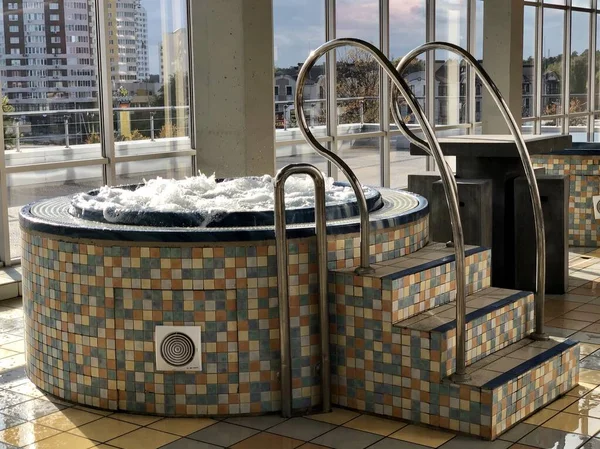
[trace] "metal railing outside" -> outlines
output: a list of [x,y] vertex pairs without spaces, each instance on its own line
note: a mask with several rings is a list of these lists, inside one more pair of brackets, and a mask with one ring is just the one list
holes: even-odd
[[[464,234],[460,219],[457,184],[453,174],[445,160],[431,124],[427,119],[419,102],[405,81],[388,58],[378,49],[373,45],[362,40],[350,38],[338,38],[325,43],[311,53],[299,72],[297,83],[296,100],[296,110],[301,130],[305,138],[316,151],[337,166],[345,174],[354,190],[359,207],[360,215],[360,256],[361,264],[357,271],[358,273],[373,271],[369,265],[370,233],[369,215],[362,186],[351,169],[339,156],[323,147],[312,133],[306,122],[303,106],[303,89],[307,75],[313,67],[317,60],[331,51],[344,46],[351,46],[359,48],[370,53],[388,76],[404,98],[408,106],[412,111],[425,136],[439,170],[449,208],[453,235],[456,265],[457,304],[462,304],[462,311],[465,311],[466,294]],[[461,367],[457,365],[457,370],[451,378],[456,382],[463,382],[469,379],[465,366]],[[461,348],[457,343],[457,352]],[[463,341],[462,348],[464,352],[465,346]],[[465,319],[463,315],[462,321],[464,325]]]
[[277,260],[278,296],[279,300],[280,324],[281,369],[280,374],[282,402],[282,416],[289,419],[292,415],[291,359],[290,336],[288,267],[288,243],[286,231],[285,183],[289,176],[296,174],[306,174],[312,178],[315,186],[315,218],[318,264],[319,304],[321,343],[321,388],[323,413],[331,411],[330,363],[328,293],[327,282],[327,248],[325,202],[325,182],[323,174],[314,165],[300,163],[288,165],[280,170],[275,179],[275,229]]
[[[522,163],[529,187],[533,210],[536,241],[536,281],[537,285],[535,297],[535,332],[530,336],[537,340],[547,340],[548,336],[544,332],[544,312],[545,290],[546,264],[545,254],[546,250],[544,224],[541,200],[533,166],[521,131],[510,110],[498,88],[479,62],[467,51],[456,45],[445,42],[430,42],[417,47],[402,58],[397,67],[399,74],[413,60],[424,52],[434,50],[444,50],[452,52],[462,57],[474,68],[482,83],[488,90],[502,114],[514,139]],[[465,319],[466,307],[464,303],[460,304],[457,296],[457,369],[466,367],[466,332]],[[398,125],[404,130],[406,137],[419,147],[428,152],[430,151],[428,143],[414,135],[402,121],[394,107],[393,112]]]

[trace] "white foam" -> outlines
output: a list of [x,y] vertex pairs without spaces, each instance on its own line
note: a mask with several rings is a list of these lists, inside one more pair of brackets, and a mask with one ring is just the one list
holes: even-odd
[[[147,212],[151,211],[168,212],[205,212],[208,218],[224,212],[257,211],[274,210],[274,178],[268,175],[249,178],[238,178],[217,182],[215,175],[209,176],[199,173],[199,176],[178,180],[158,178],[144,181],[144,185],[133,191],[116,187],[103,186],[97,195],[82,193],[75,196],[73,203],[84,210],[91,210],[103,213],[106,220],[110,222],[118,222],[119,215],[123,212]],[[314,207],[314,185],[312,179],[307,176],[291,176],[285,183],[285,200],[287,209]],[[345,203],[356,199],[352,187],[335,185],[333,178],[326,178],[326,204]]]

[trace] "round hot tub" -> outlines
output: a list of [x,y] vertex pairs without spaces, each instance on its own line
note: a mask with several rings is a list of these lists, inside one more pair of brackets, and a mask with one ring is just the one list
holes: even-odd
[[[104,409],[175,416],[222,416],[280,411],[281,396],[278,375],[280,369],[277,270],[272,213],[261,212],[252,217],[221,217],[219,223],[207,227],[181,226],[183,219],[168,213],[154,218],[144,213],[139,222],[131,223],[133,217],[120,215],[128,224],[114,222],[114,213],[109,220],[93,221],[93,211],[75,207],[70,196],[40,201],[24,207],[19,214],[22,234],[23,301],[26,319],[27,374],[40,389],[71,402]],[[320,345],[314,211],[307,207],[288,210],[290,297],[293,409],[310,409],[320,402],[318,365]],[[372,262],[380,262],[416,251],[427,243],[428,211],[426,199],[406,192],[387,189],[368,189],[370,211]],[[355,203],[328,205],[328,266],[331,270],[359,266],[359,221]],[[157,362],[157,326],[183,326],[198,329],[201,339],[200,354],[201,366],[166,369]],[[192,221],[204,220],[201,212],[187,217]]]

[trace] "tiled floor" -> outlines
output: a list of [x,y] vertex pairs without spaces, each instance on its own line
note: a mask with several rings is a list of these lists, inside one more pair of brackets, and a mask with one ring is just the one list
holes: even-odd
[[568,294],[547,297],[546,320],[552,334],[560,338],[571,336],[582,341],[582,365],[580,386],[515,427],[492,443],[395,421],[338,409],[328,414],[286,420],[276,416],[223,419],[164,419],[156,417],[111,413],[72,406],[42,394],[25,377],[23,369],[23,324],[20,299],[0,301],[0,449],[19,447],[46,449],[120,448],[125,449],[201,449],[230,448],[237,449],[298,448],[309,449],[328,448],[351,449],[423,449],[430,448],[453,449],[550,449],[600,449],[600,250],[576,249],[570,255],[570,285]]

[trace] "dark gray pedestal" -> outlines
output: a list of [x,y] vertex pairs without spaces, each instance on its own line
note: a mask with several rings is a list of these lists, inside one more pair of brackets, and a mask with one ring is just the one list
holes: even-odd
[[[564,294],[568,285],[568,218],[569,180],[566,175],[537,175],[543,211],[546,241],[546,292],[552,294]],[[515,180],[514,187],[515,271],[515,288],[523,290],[535,291],[536,274],[535,269],[536,254],[533,215],[528,185],[525,177],[520,177]]]
[[[483,246],[491,248],[492,244],[492,184],[490,180],[474,179],[457,179],[461,220],[465,239],[465,244]],[[453,239],[449,213],[442,181],[436,181],[433,185],[430,212],[430,236],[433,241],[446,242]]]
[[426,198],[430,203],[430,210],[431,208],[431,202],[433,191],[433,183],[441,179],[438,173],[433,171],[420,174],[408,174],[408,191],[422,196]]

